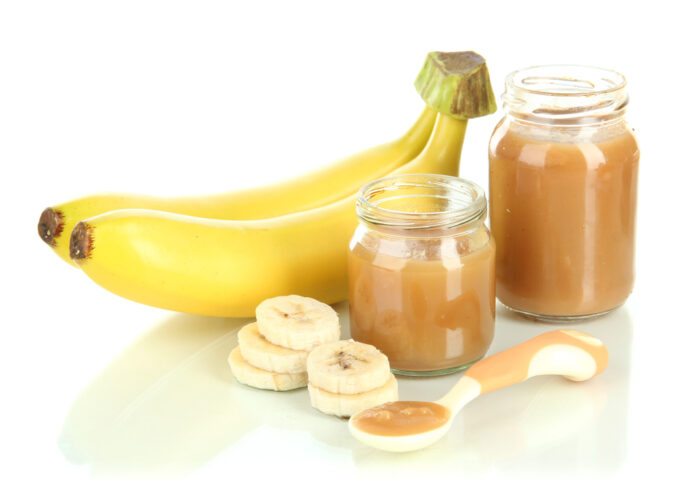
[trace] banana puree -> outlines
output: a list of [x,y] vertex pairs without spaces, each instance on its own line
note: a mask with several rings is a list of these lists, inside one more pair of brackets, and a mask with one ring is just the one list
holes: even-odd
[[507,122],[496,128],[490,151],[491,228],[498,245],[496,268],[498,298],[506,305],[519,311],[552,316],[584,316],[607,311],[621,305],[631,292],[634,280],[635,222],[639,152],[634,136],[627,128],[607,129],[604,138],[579,138],[550,130],[543,139],[530,128]]
[[358,429],[370,434],[388,436],[400,436],[417,434],[436,429],[445,424],[450,419],[450,411],[445,407],[439,404],[431,402],[409,401],[398,401],[383,404],[366,410],[355,416],[352,420]]
[[495,247],[493,241],[488,241],[484,247],[474,252],[457,249],[448,258],[449,238],[436,251],[437,258],[419,259],[402,259],[388,253],[379,252],[360,244],[355,245],[349,257],[351,324],[352,335],[356,340],[374,345],[387,355],[393,369],[405,371],[435,371],[466,365],[482,357],[490,345],[494,332],[495,300]]

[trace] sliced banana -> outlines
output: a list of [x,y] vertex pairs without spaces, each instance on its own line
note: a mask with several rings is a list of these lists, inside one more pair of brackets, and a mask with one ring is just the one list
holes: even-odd
[[379,405],[386,402],[398,401],[398,384],[394,376],[390,374],[388,381],[383,385],[375,389],[361,393],[353,394],[344,394],[332,393],[317,387],[309,383],[308,388],[312,406],[324,413],[334,415],[341,417],[349,417],[359,411]]
[[372,345],[362,343],[351,340],[341,340],[316,347],[309,355],[307,361],[307,370],[309,378],[309,383],[330,393],[351,394],[356,394],[376,389],[386,384],[391,375],[388,358]]
[[230,354],[228,358],[229,365],[236,379],[241,383],[257,388],[270,390],[283,391],[290,390],[302,387],[307,384],[307,376],[305,372],[288,374],[278,373],[263,370],[251,365],[245,361],[238,346]]
[[239,330],[238,337],[240,352],[247,363],[264,370],[280,373],[300,373],[306,371],[306,361],[309,352],[304,350],[295,350],[276,345],[266,340],[259,331],[256,322],[252,322]]
[[340,336],[340,327],[338,315],[331,307],[314,299],[295,295],[268,298],[256,308],[256,316],[260,333],[271,343],[295,350],[305,350],[309,351],[318,345],[338,340]]

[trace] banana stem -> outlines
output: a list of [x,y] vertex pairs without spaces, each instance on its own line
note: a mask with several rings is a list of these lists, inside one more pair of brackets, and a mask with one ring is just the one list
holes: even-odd
[[415,85],[425,103],[441,113],[445,113],[463,119],[474,118],[496,112],[496,105],[486,64],[485,59],[475,52],[429,52],[424,65],[416,80]]

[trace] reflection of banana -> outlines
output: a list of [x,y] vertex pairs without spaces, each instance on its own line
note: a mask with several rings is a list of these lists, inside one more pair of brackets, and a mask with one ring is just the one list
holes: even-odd
[[384,403],[398,400],[398,386],[397,381],[394,376],[390,374],[389,380],[382,386],[373,390],[356,394],[343,394],[331,393],[310,384],[308,386],[309,393],[312,406],[324,413],[341,417],[350,417],[355,413]]
[[332,393],[349,394],[355,394],[369,391],[380,387],[386,383],[391,375],[388,358],[372,345],[346,340],[339,341],[322,345],[312,350],[307,360],[307,368],[310,383],[317,387]]
[[436,112],[427,106],[424,111],[412,127],[399,139],[354,155],[317,171],[289,181],[268,186],[215,195],[192,197],[164,198],[141,195],[109,194],[84,197],[48,208],[42,213],[38,227],[40,237],[62,258],[73,265],[69,257],[69,239],[70,233],[78,221],[109,211],[132,208],[149,209],[208,218],[231,220],[244,220],[274,217],[314,208],[331,203],[355,192],[366,183],[387,174],[417,156],[428,141],[435,122]]
[[[184,312],[218,316],[251,317],[257,305],[266,298],[294,293],[315,298],[328,304],[347,299],[347,246],[357,223],[355,212],[356,194],[332,204],[306,211],[269,219],[249,221],[226,221],[197,218],[145,210],[124,210],[106,213],[80,222],[71,234],[71,256],[82,270],[97,283],[113,293],[144,304]],[[420,155],[392,173],[432,173],[457,175],[461,150],[467,121],[439,113],[432,139]]]
[[[170,315],[111,360],[74,400],[66,416],[57,445],[69,461],[97,478],[144,477],[170,478],[176,471],[179,476],[187,476],[197,467],[208,462],[259,425],[261,412],[265,412],[265,421],[274,415],[264,395],[252,395],[248,392],[233,390],[227,381],[231,376],[229,368],[222,360],[236,343],[236,332],[243,323],[226,319],[176,314]],[[308,409],[307,392],[299,392],[292,401],[298,411]]]
[[256,316],[260,333],[271,343],[295,350],[310,350],[319,345],[338,340],[340,336],[340,327],[338,315],[331,307],[312,298],[302,297],[297,294],[265,299],[256,309]]
[[251,365],[260,369],[278,373],[299,373],[306,372],[306,360],[308,356],[308,351],[290,349],[271,343],[262,336],[259,331],[256,322],[252,322],[238,331],[238,339],[240,352],[244,359]]
[[395,378],[390,372],[388,358],[373,346],[349,340],[342,340],[317,347],[308,355],[307,364],[309,383],[308,387],[312,406],[325,413],[345,417],[350,416],[356,412],[387,402],[398,400],[398,385]]
[[290,390],[302,387],[307,384],[307,377],[306,372],[296,373],[278,373],[260,369],[247,363],[241,354],[239,346],[231,351],[228,359],[229,365],[235,377],[239,382],[256,388],[279,391],[283,391]]

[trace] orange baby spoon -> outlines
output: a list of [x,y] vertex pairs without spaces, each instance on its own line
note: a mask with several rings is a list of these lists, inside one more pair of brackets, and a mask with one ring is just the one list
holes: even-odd
[[449,392],[436,402],[391,402],[357,413],[350,418],[349,427],[351,434],[364,443],[379,449],[398,452],[421,449],[437,441],[448,431],[455,416],[467,403],[480,395],[524,381],[533,376],[557,374],[574,381],[588,380],[605,369],[608,362],[608,352],[602,341],[588,334],[575,330],[556,330],[542,334],[511,348],[483,359],[470,367],[465,374]]

